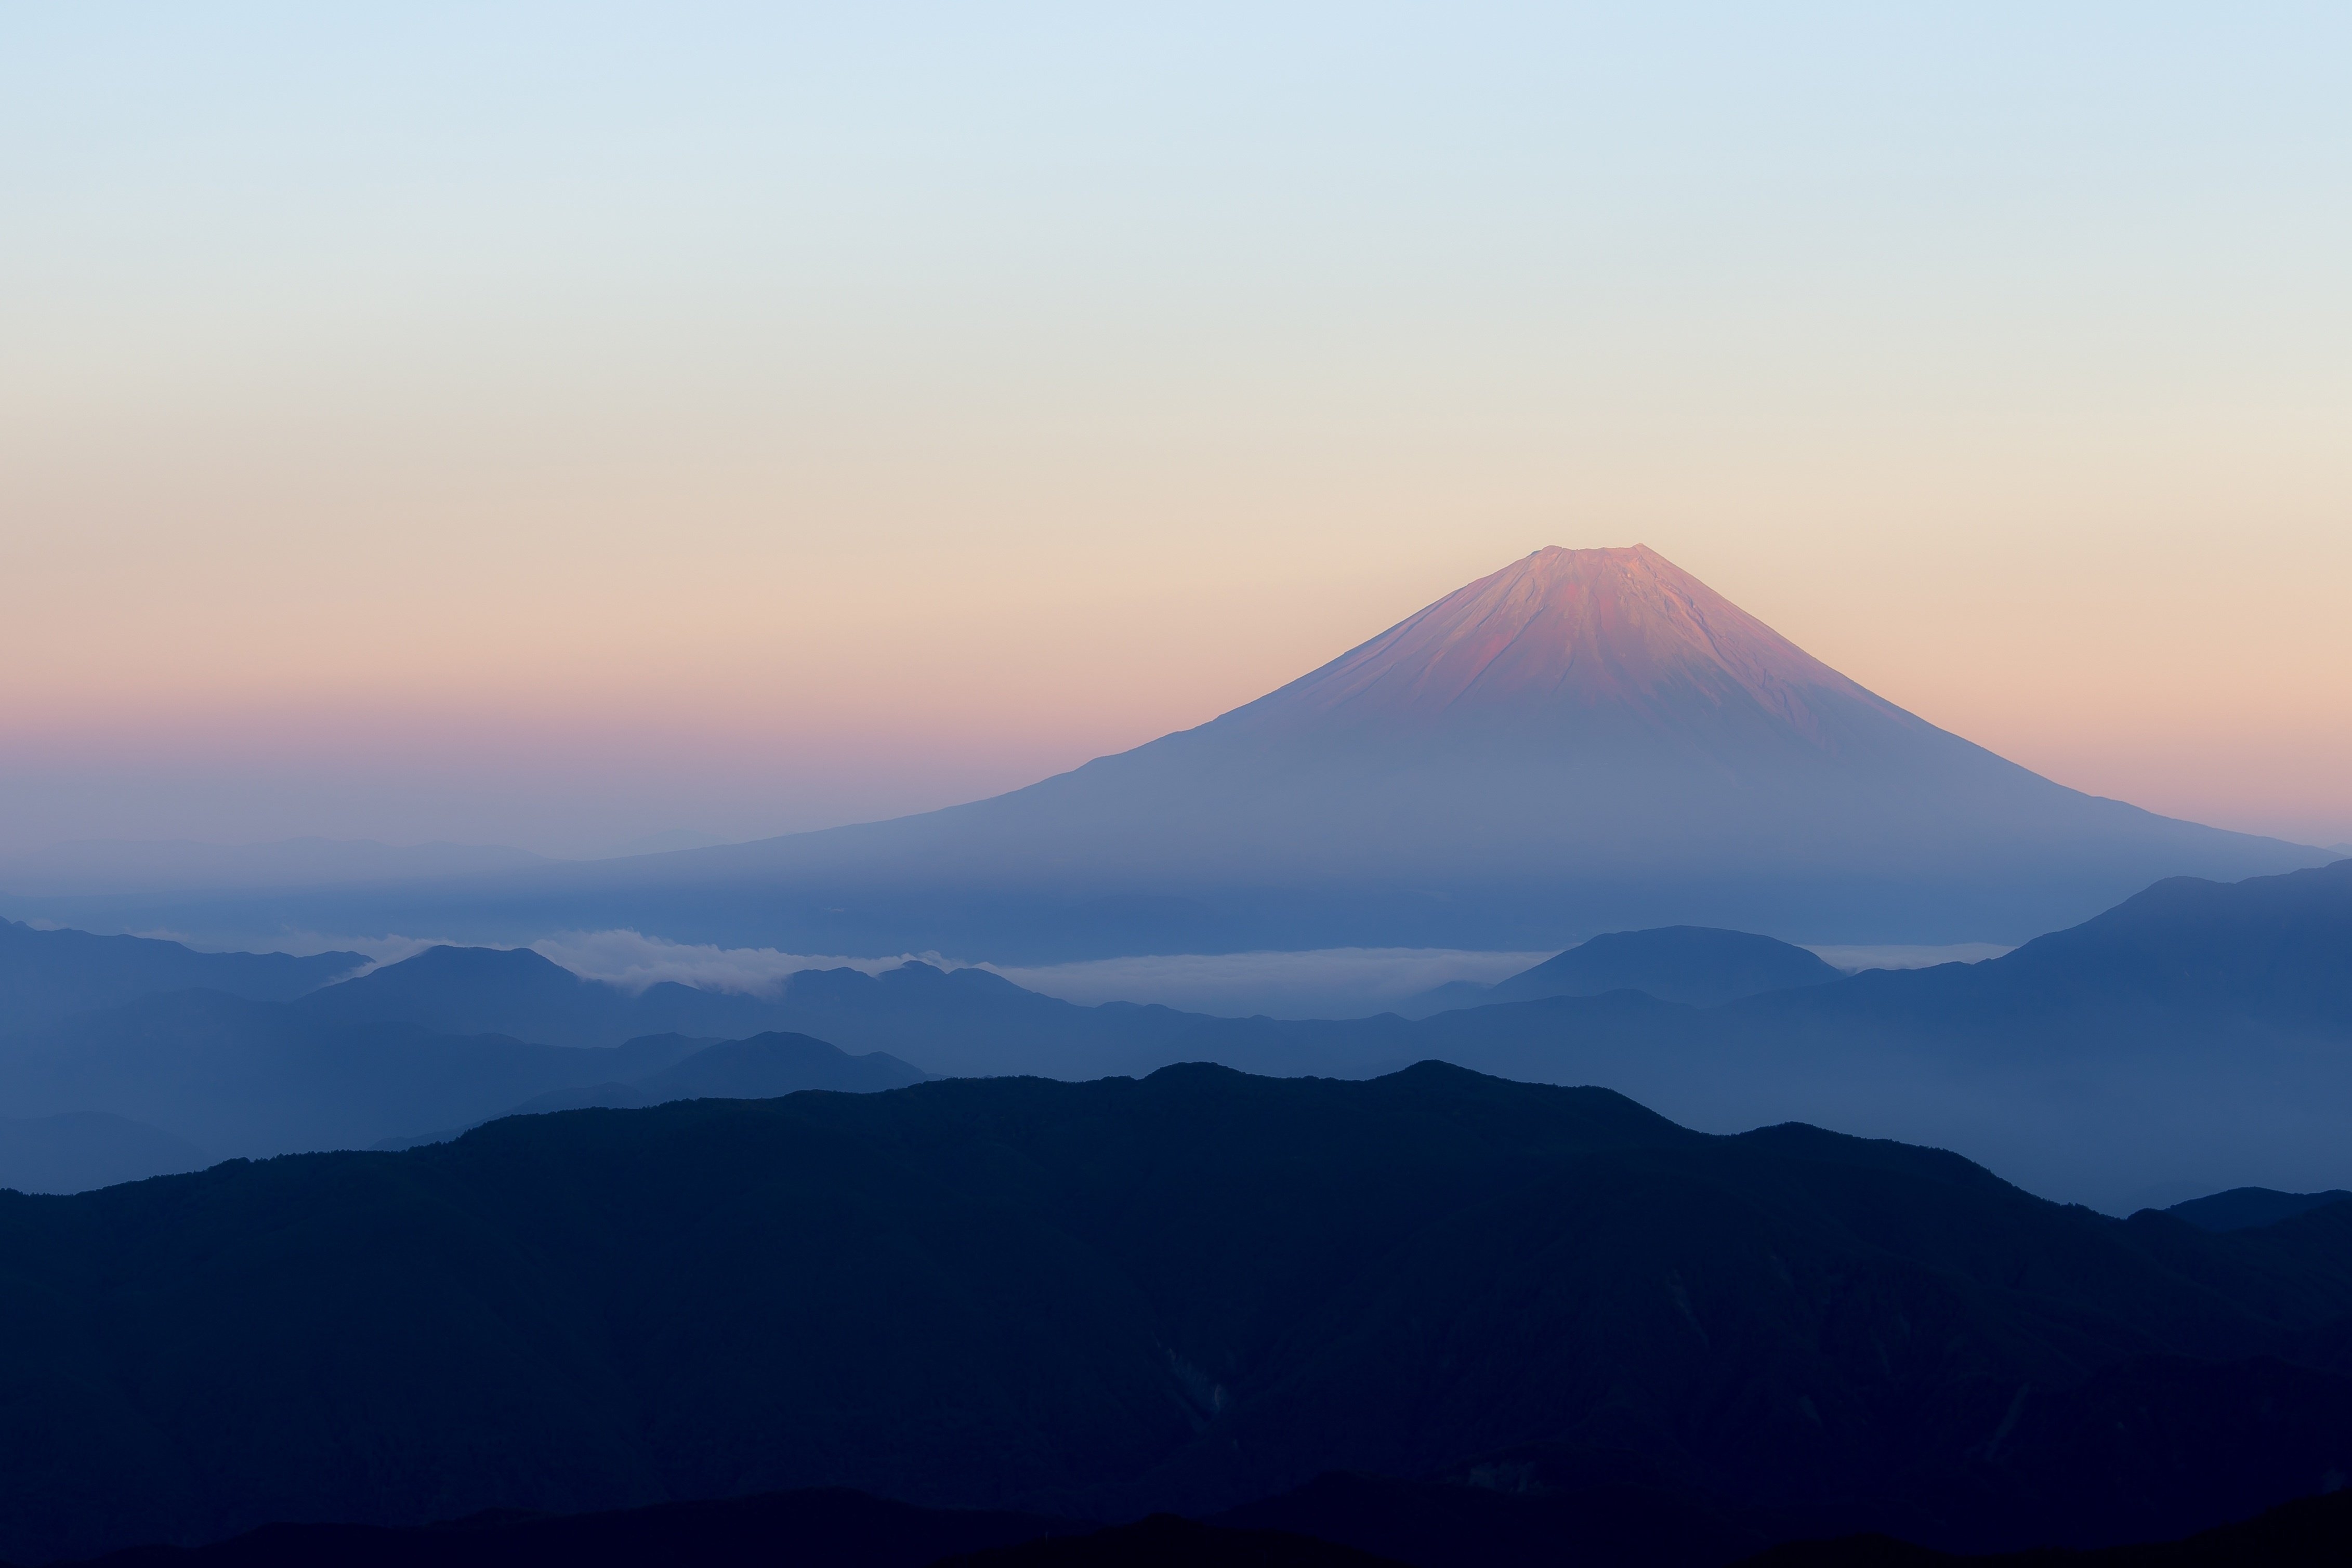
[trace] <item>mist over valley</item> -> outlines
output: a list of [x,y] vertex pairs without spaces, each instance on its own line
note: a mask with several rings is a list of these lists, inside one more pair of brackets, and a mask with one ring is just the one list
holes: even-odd
[[0,1568],[2337,1568],[2352,1560],[2352,13],[2326,7],[570,6],[0,6]]

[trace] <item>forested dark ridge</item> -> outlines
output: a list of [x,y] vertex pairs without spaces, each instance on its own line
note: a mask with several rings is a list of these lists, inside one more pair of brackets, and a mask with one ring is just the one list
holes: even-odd
[[505,1511],[427,1525],[401,1527],[341,1523],[273,1524],[199,1547],[152,1545],[123,1549],[90,1562],[89,1568],[925,1568],[947,1556],[1096,1530],[1084,1521],[1014,1513],[928,1510],[837,1489],[818,1489],[570,1515],[541,1515]]
[[513,1118],[417,1151],[289,1156],[59,1197],[0,1197],[0,1556],[35,1563],[148,1541],[215,1540],[269,1521],[421,1522],[502,1507],[565,1511],[832,1484],[920,1503],[1112,1520],[1234,1508],[1339,1469],[1561,1496],[1621,1479],[1735,1512],[1769,1507],[1810,1534],[1881,1528],[1954,1549],[2163,1537],[2246,1516],[2352,1469],[2352,1204],[2224,1234],[2149,1212],[2122,1221],[2036,1199],[1953,1155],[1787,1125],[1725,1138],[1687,1132],[1611,1092],[1511,1083],[1431,1063],[1372,1082],[1260,1079],[1201,1065],[1081,1084],[1013,1079]]
[[2200,1532],[2184,1540],[2134,1543],[2091,1551],[2046,1549],[1990,1556],[1957,1556],[1880,1536],[1788,1543],[1756,1557],[1741,1568],[2336,1568],[2352,1560],[2352,1492],[2338,1490],[2324,1496],[2295,1500],[2252,1519]]

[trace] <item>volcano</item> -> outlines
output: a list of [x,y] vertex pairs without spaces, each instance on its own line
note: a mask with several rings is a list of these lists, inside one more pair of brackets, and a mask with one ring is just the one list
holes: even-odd
[[1330,664],[1214,720],[993,799],[921,815],[734,846],[514,873],[469,883],[466,902],[408,913],[441,930],[628,925],[683,940],[761,943],[803,952],[938,951],[962,957],[1030,962],[1117,954],[1362,946],[1562,948],[1598,932],[1678,925],[1731,927],[1805,942],[2016,941],[2081,920],[2168,874],[2234,879],[2325,861],[2319,851],[2180,821],[2062,787],[1907,712],[1828,667],[1651,549],[1542,549],[1454,592]]

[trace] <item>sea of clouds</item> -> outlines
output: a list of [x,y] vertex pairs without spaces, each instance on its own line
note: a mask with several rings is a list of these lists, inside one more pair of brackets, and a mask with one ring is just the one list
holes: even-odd
[[[1347,947],[1307,951],[1140,956],[1039,966],[972,965],[932,952],[877,956],[788,953],[775,948],[736,948],[678,943],[630,929],[557,933],[527,946],[575,974],[636,990],[665,981],[757,997],[775,997],[790,976],[802,970],[848,967],[874,975],[913,960],[943,968],[982,967],[1026,988],[1086,1006],[1112,1001],[1151,1003],[1218,1016],[1335,1019],[1374,1015],[1441,985],[1460,981],[1491,985],[1553,956],[1549,951],[1510,952],[1395,947]],[[1811,949],[1841,969],[1906,968],[1951,962],[1979,962],[2010,950],[1993,943],[1937,946],[1819,946]],[[372,967],[398,962],[438,942],[399,935],[352,937],[304,934],[270,945],[285,952],[346,950],[366,954]]]
[[1549,952],[1491,952],[1445,949],[1347,947],[1309,951],[1133,956],[1029,967],[1000,967],[996,972],[1028,988],[1087,1005],[1114,1000],[1159,1003],[1185,1010],[1235,1017],[1258,1015],[1293,1019],[1364,1017],[1391,1009],[1407,998],[1455,980],[1489,985],[1550,957]]
[[[1083,1005],[1112,1001],[1151,1003],[1223,1016],[1318,1018],[1368,1016],[1434,987],[1460,979],[1490,984],[1544,959],[1549,953],[1349,947],[1314,951],[1147,956],[1038,966],[973,965],[930,951],[879,956],[791,953],[772,948],[734,948],[680,943],[627,929],[557,933],[527,946],[573,973],[637,990],[665,980],[750,996],[773,997],[790,976],[801,970],[847,967],[876,974],[912,960],[945,968],[982,967],[1030,989]],[[366,955],[372,967],[396,963],[438,943],[435,938],[396,935],[350,936],[307,933],[287,935],[268,945],[287,952],[353,951]]]

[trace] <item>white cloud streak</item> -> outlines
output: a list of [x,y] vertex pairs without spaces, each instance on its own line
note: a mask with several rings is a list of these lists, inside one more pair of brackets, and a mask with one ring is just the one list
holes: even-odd
[[1976,963],[2002,956],[2014,949],[2009,946],[1983,943],[1943,945],[1812,945],[1808,949],[1833,967],[1851,973],[1871,968],[1906,969],[1927,967],[1948,963]]
[[1086,1005],[1114,1000],[1159,1003],[1184,1009],[1229,1016],[1267,1015],[1288,1018],[1360,1017],[1389,1009],[1407,998],[1457,979],[1490,984],[1545,960],[1552,952],[1491,952],[1443,949],[1350,947],[1297,952],[1252,952],[1225,955],[1169,955],[1116,958],[1032,967],[987,966],[1018,985]]
[[532,950],[579,975],[638,991],[656,983],[674,982],[706,989],[759,997],[775,997],[789,976],[801,970],[852,967],[872,974],[916,958],[945,967],[961,967],[932,954],[908,954],[882,957],[791,954],[771,948],[722,948],[715,946],[678,944],[626,928],[602,931],[560,933],[530,944]]
[[[754,997],[775,998],[791,975],[803,970],[850,967],[873,975],[914,960],[945,968],[984,967],[1024,988],[1082,1005],[1129,1000],[1227,1017],[1263,1015],[1297,1019],[1369,1016],[1450,981],[1492,984],[1551,957],[1551,951],[1509,952],[1415,948],[1363,948],[1138,956],[1042,966],[974,965],[930,951],[875,957],[681,944],[628,929],[556,933],[527,946],[575,974],[637,991],[662,981]],[[1997,957],[2011,949],[2000,944],[1819,945],[1810,949],[1840,969],[1912,968]],[[370,969],[398,962],[441,942],[400,935],[340,936],[299,932],[268,944],[274,950],[300,954],[345,949],[367,955]],[[175,933],[157,931],[142,934],[184,940]]]

